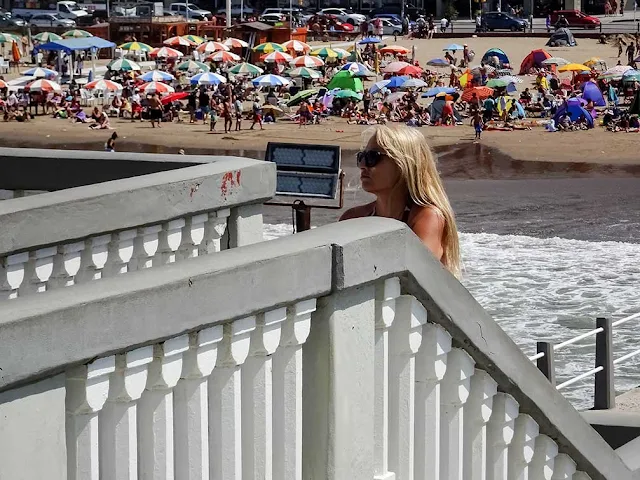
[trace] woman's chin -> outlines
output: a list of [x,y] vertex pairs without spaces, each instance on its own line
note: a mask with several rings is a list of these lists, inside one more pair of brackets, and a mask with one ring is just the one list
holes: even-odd
[[361,185],[363,190],[369,193],[373,193],[373,186],[371,183],[370,179],[364,178],[366,179],[361,179]]

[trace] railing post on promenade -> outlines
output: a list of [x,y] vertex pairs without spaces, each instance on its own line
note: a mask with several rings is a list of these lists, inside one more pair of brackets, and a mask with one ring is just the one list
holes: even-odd
[[537,359],[537,367],[545,376],[554,387],[556,385],[555,374],[555,362],[553,345],[549,342],[537,342],[537,353],[545,353],[541,358]]
[[613,328],[611,319],[603,318],[597,318],[595,327],[604,330],[596,335],[595,367],[601,366],[604,368],[595,374],[594,410],[610,409],[615,407],[614,365],[613,352]]

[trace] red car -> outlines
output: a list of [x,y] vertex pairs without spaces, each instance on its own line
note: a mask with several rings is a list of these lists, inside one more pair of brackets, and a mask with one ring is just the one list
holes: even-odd
[[558,11],[554,11],[551,15],[551,25],[555,25],[560,15],[565,17],[570,27],[589,29],[594,29],[599,27],[601,22],[598,18],[590,16],[578,10],[560,10]]

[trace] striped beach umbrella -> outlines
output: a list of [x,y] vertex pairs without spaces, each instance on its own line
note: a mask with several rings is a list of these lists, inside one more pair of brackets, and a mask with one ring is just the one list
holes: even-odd
[[546,66],[549,65],[553,65],[560,66],[567,65],[571,62],[563,58],[559,57],[551,57],[542,61],[541,64]]
[[16,34],[8,33],[0,33],[0,43],[21,43],[22,39],[22,37]]
[[291,52],[301,53],[305,54],[311,51],[311,47],[307,43],[296,40],[290,40],[283,43],[282,44],[286,51]]
[[291,83],[287,78],[277,75],[269,74],[267,75],[263,75],[256,78],[252,81],[254,86],[285,86]]
[[265,55],[261,57],[261,60],[268,63],[288,63],[294,60],[292,56],[284,52],[275,51]]
[[333,58],[338,58],[339,54],[333,49],[325,47],[312,51],[309,55],[324,58],[322,59]]
[[213,62],[238,62],[242,59],[240,56],[231,52],[225,51],[218,51],[207,57],[206,60]]
[[174,80],[175,78],[173,75],[167,72],[158,70],[152,70],[154,71],[147,72],[138,77],[142,80],[146,82],[159,81],[168,82]]
[[198,45],[196,43],[183,37],[178,36],[174,36],[167,39],[163,41],[163,44],[169,46],[175,47],[176,46],[188,46],[186,47]]
[[25,71],[21,75],[27,76],[31,76],[37,78],[48,78],[48,79],[56,77],[59,73],[56,71],[51,69],[40,67],[36,67]]
[[144,84],[139,87],[140,90],[146,94],[156,93],[161,94],[173,93],[175,91],[173,87],[161,82],[152,81]]
[[245,62],[234,66],[228,71],[231,73],[237,75],[246,75],[250,76],[255,75],[261,75],[264,70],[252,64]]
[[183,56],[183,53],[175,49],[168,47],[159,47],[161,48],[156,48],[152,50],[149,54],[150,57],[165,58],[179,58]]
[[110,80],[100,79],[87,83],[84,88],[88,90],[109,91],[119,91],[123,89],[123,87],[121,84],[114,82]]
[[313,79],[317,79],[322,77],[322,74],[316,70],[311,69],[307,67],[299,67],[286,72],[291,77],[297,77]]
[[342,48],[341,48],[336,47],[332,50],[338,54],[338,59],[343,59],[349,57],[351,54],[352,53]]
[[59,84],[50,80],[44,79],[39,79],[29,83],[26,87],[29,91],[40,92],[55,92],[59,93],[63,91],[62,90]]
[[305,56],[300,56],[295,58],[290,62],[292,66],[297,67],[305,67],[314,68],[323,66],[325,62],[321,58],[317,57],[313,57],[308,55],[303,55]]
[[90,33],[84,30],[78,29],[73,29],[62,34],[63,39],[64,38],[87,38],[92,37],[94,36]]
[[227,38],[223,43],[225,44],[224,45],[231,49],[235,49],[246,48],[249,46],[248,43],[243,40],[235,38]]
[[48,32],[44,31],[46,32],[41,32],[33,36],[33,39],[38,41],[42,43],[58,40],[60,40],[63,38],[61,36],[55,33],[51,32]]
[[206,72],[195,75],[191,78],[189,82],[193,85],[217,85],[223,83],[227,81],[225,77],[216,73],[210,72]]
[[205,42],[205,39],[201,37],[196,35],[188,34],[189,35],[184,35],[181,37],[192,42],[198,45],[199,45]]
[[188,60],[181,63],[177,66],[177,69],[183,71],[190,71],[195,72],[197,71],[208,72],[210,71],[210,67],[204,63],[192,60]]
[[151,52],[154,48],[145,43],[139,42],[127,42],[120,45],[119,48],[129,51],[136,51]]
[[283,52],[285,51],[285,48],[281,45],[277,43],[271,42],[267,42],[262,44],[258,45],[253,48],[253,51],[262,53]]
[[376,74],[370,70],[367,66],[361,63],[357,62],[349,62],[342,67],[341,70],[347,70],[352,73],[354,77],[366,77],[375,76]]
[[201,53],[213,53],[219,51],[228,51],[231,49],[223,43],[214,41],[208,41],[210,42],[203,43],[198,46],[196,50]]
[[508,83],[512,83],[517,84],[523,83],[522,79],[516,76],[512,75],[507,75],[497,78],[500,80],[502,80]]
[[137,63],[127,59],[123,58],[119,58],[112,61],[107,65],[111,70],[118,71],[140,71],[141,67]]

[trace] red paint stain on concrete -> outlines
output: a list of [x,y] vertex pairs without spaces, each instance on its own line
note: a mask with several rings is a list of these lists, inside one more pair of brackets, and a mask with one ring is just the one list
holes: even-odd
[[220,186],[222,196],[226,198],[228,195],[233,194],[233,189],[240,186],[241,172],[239,169],[238,171],[234,171],[226,172],[222,178],[221,187]]

